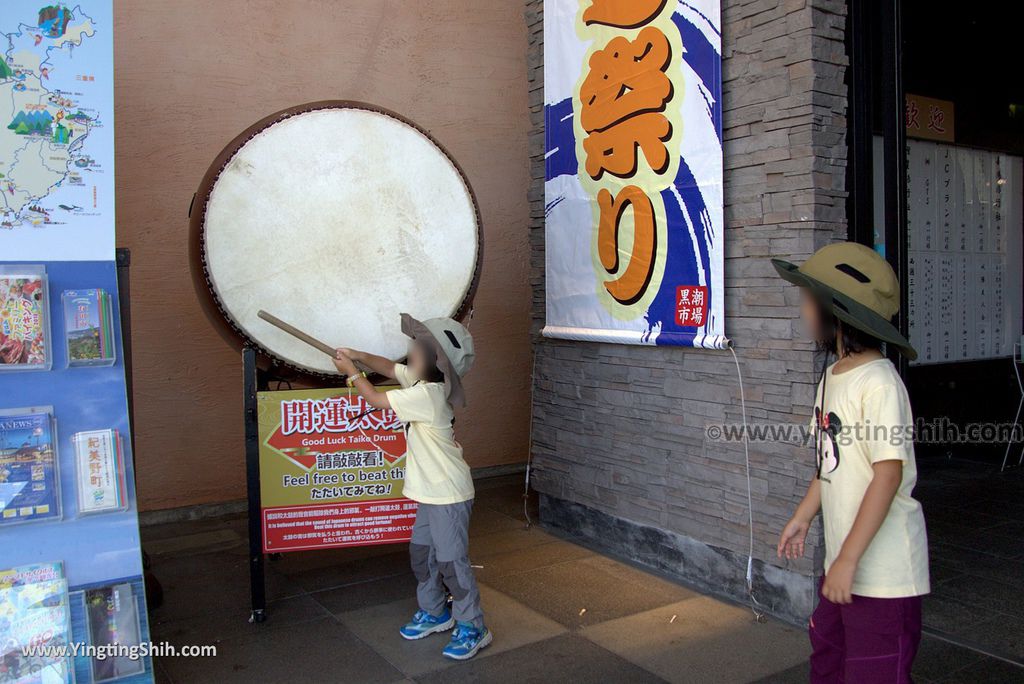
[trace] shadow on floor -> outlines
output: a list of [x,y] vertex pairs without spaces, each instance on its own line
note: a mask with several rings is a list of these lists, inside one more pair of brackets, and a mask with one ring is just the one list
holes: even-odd
[[[158,683],[283,681],[306,682],[545,682],[697,682],[730,683],[807,681],[808,642],[803,630],[778,622],[756,623],[748,609],[718,601],[525,524],[519,476],[480,481],[471,527],[471,555],[482,589],[484,611],[496,641],[474,660],[459,664],[440,656],[447,637],[437,636],[417,642],[402,641],[396,630],[415,610],[413,579],[404,546],[385,546],[289,554],[267,563],[268,619],[263,625],[249,625],[246,521],[239,517],[144,527],[142,534],[154,571],[164,585],[166,600],[150,617],[153,640],[179,644],[217,644],[216,658],[164,658],[156,660]],[[927,637],[917,664],[921,682],[1024,681],[1024,671]]]
[[974,646],[1024,663],[1024,592],[1021,587],[1024,572],[1024,469],[1013,468],[1001,473],[997,467],[985,463],[930,457],[919,462],[919,482],[914,495],[922,504],[927,522],[932,579],[932,594],[925,599],[925,627],[957,642]]

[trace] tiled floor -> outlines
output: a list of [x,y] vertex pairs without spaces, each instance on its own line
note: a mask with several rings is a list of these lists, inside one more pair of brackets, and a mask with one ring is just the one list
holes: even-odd
[[945,634],[951,639],[1024,662],[1024,489],[1024,469],[1014,467],[1001,474],[997,467],[981,463],[938,458],[919,461],[919,482],[915,495],[922,502],[927,523],[931,558],[932,594],[925,599],[925,627]]
[[[758,625],[747,609],[718,601],[524,524],[519,478],[480,481],[471,530],[471,553],[482,587],[484,609],[496,641],[474,660],[459,664],[441,657],[445,636],[407,643],[395,631],[414,611],[414,584],[404,547],[377,547],[286,555],[267,564],[268,622],[249,625],[246,522],[238,518],[146,527],[143,531],[144,544],[165,590],[165,604],[150,615],[154,640],[183,644],[218,644],[218,657],[204,659],[166,658],[157,661],[158,682],[448,682],[683,682],[687,683],[806,682],[808,644],[803,630],[773,621]],[[927,637],[917,666],[922,682],[1024,682],[1024,670]]]

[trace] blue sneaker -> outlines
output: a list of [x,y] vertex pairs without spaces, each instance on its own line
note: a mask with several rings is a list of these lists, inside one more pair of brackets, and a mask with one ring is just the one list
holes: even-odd
[[444,656],[458,660],[467,660],[476,655],[478,651],[490,644],[493,640],[492,633],[485,627],[478,628],[469,623],[459,623],[455,628],[450,642],[443,651]]
[[452,629],[456,623],[447,607],[440,616],[433,616],[423,610],[418,610],[413,617],[412,621],[403,626],[400,630],[401,636],[408,640],[417,640],[428,636],[434,633],[446,631]]

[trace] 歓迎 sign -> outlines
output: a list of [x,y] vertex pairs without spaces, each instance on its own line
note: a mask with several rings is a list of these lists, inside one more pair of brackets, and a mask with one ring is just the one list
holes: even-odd
[[391,410],[374,410],[360,397],[349,389],[322,389],[259,392],[260,484],[264,552],[277,552],[404,542],[410,539],[417,504],[401,496],[405,469],[406,438],[404,428]]
[[905,97],[905,119],[906,133],[907,137],[949,142],[954,142],[954,102],[936,99],[908,93]]

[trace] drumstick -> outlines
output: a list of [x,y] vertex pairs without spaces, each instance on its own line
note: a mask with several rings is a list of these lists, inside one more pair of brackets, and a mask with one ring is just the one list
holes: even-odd
[[262,319],[326,354],[333,358],[336,357],[336,349],[287,323],[263,310],[259,310],[257,316]]

